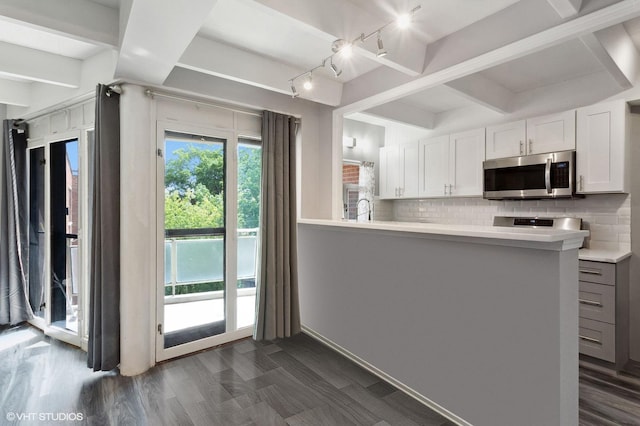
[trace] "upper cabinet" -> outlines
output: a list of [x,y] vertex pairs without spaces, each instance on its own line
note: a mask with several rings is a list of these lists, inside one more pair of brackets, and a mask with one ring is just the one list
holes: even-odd
[[623,100],[618,100],[577,109],[577,144],[576,162],[577,192],[582,194],[593,193],[625,193],[629,191],[629,175],[630,141],[629,133],[630,125],[628,104]]
[[575,110],[565,112],[526,120],[527,138],[527,154],[535,154],[569,150],[574,150],[576,147],[576,119]]
[[527,154],[525,145],[526,137],[526,120],[519,121],[495,126],[490,126],[486,128],[486,160],[493,159],[519,156]]
[[482,161],[484,160],[485,134],[484,128],[471,131],[463,132],[426,140],[420,142],[420,165],[419,172],[420,180],[419,197],[468,196],[482,196]]
[[418,142],[410,142],[402,144],[384,147],[380,148],[380,198],[385,199],[408,198],[414,198],[418,196],[418,189],[419,147]]
[[575,110],[500,125],[486,127],[486,159],[492,159],[576,149],[576,133],[575,129],[576,125]]

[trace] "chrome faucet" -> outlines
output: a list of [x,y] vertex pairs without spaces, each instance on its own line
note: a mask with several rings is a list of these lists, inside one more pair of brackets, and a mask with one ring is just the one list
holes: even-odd
[[[356,204],[356,209],[357,211],[359,207],[359,203],[362,201],[366,201],[368,205],[368,221],[370,221],[372,220],[371,209],[371,204],[369,200],[370,199],[364,198],[360,199],[359,199]],[[357,217],[361,216],[359,215],[361,214],[357,214]]]

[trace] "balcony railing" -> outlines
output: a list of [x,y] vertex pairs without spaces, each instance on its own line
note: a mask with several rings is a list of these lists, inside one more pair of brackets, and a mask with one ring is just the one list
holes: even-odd
[[[213,229],[196,232],[188,230],[172,230],[165,240],[165,303],[168,304],[220,298],[224,297],[224,286],[225,282],[224,267],[224,254],[225,248],[224,231]],[[237,242],[238,246],[237,260],[238,296],[255,294],[256,261],[257,255],[257,228],[238,230]]]

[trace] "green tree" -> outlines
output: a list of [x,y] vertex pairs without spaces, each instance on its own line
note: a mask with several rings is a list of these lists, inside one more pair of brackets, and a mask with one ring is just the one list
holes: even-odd
[[239,149],[238,168],[238,228],[257,228],[259,225],[259,215],[261,180],[261,148],[243,146],[241,145]]
[[198,183],[205,186],[211,194],[216,194],[221,193],[224,189],[224,160],[222,150],[204,150],[192,145],[184,149],[179,149],[174,152],[175,158],[166,163],[165,178],[166,187],[171,191],[178,191],[180,195],[184,195],[190,189],[194,189]]

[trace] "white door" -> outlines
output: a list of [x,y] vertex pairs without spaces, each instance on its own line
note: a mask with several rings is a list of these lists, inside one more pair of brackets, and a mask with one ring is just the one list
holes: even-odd
[[527,128],[527,154],[535,154],[569,150],[575,149],[576,129],[575,110],[529,119],[526,122]]
[[239,139],[234,133],[160,122],[158,128],[158,212],[158,264],[163,266],[158,270],[156,360],[163,360],[252,335],[254,320],[256,263],[258,247],[261,148],[259,141]]
[[511,157],[525,155],[526,125],[526,120],[519,121],[495,126],[490,126],[486,128],[486,159],[491,159]]
[[418,197],[419,191],[419,142],[414,142],[402,144],[399,148],[399,168],[398,172],[400,180],[399,185],[399,195],[403,198],[413,198]]
[[576,143],[577,151],[576,155],[577,167],[577,188],[580,193],[616,192],[626,192],[628,188],[625,184],[626,165],[625,152],[627,144],[627,116],[628,106],[624,100],[611,102],[584,107],[577,110],[577,136]]
[[450,183],[452,186],[449,195],[456,196],[481,196],[483,191],[482,178],[483,174],[482,163],[484,159],[485,133],[483,129],[474,130],[450,135]]
[[449,175],[449,135],[445,135],[436,138],[425,140],[419,142],[419,197],[441,197],[448,195]]

